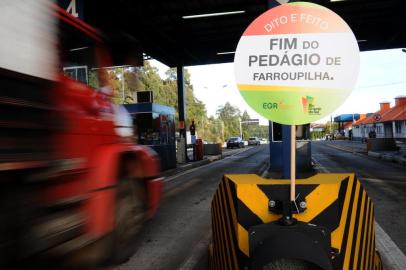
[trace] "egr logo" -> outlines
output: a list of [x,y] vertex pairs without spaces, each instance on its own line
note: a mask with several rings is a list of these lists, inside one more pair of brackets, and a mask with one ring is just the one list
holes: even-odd
[[302,97],[303,112],[309,115],[320,115],[321,107],[316,107],[315,104],[315,98],[311,96],[305,96],[307,97]]

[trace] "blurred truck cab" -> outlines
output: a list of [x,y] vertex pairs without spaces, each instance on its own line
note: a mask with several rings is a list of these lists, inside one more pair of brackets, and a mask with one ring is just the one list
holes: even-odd
[[153,216],[158,207],[162,191],[162,179],[160,175],[159,160],[155,152],[148,148],[132,143],[132,121],[124,108],[113,104],[111,99],[114,93],[109,80],[110,55],[97,31],[48,0],[32,1],[9,1],[2,5],[2,15],[0,19],[0,78],[1,84],[0,103],[0,221],[2,225],[0,233],[0,269],[7,269],[31,266],[31,262],[52,263],[59,266],[70,265],[74,268],[90,268],[110,258],[113,262],[121,262],[129,258],[134,250],[133,239],[147,219]]

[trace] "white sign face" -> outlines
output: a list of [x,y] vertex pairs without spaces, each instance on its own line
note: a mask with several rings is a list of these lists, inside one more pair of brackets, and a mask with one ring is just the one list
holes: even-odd
[[321,6],[305,2],[296,2],[279,6],[267,11],[254,20],[244,33],[238,44],[234,60],[236,81],[241,94],[248,104],[261,115],[268,119],[282,124],[293,125],[306,124],[320,119],[331,113],[341,105],[350,94],[357,80],[359,68],[359,49],[356,39],[347,24],[336,14],[330,10]]

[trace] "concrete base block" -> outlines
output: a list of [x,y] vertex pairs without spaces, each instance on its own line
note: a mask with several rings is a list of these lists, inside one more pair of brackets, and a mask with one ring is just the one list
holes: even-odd
[[204,144],[203,147],[204,155],[221,155],[222,153],[222,149],[221,144]]
[[391,138],[369,138],[367,142],[367,150],[370,151],[394,151],[398,150],[397,146],[396,145],[395,139]]
[[374,157],[377,158],[381,158],[381,154],[377,152],[369,151],[368,152],[368,156]]

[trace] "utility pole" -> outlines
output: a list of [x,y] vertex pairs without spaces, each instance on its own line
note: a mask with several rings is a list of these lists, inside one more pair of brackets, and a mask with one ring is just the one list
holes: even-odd
[[240,120],[240,132],[241,138],[243,137],[242,130],[242,124],[257,124],[258,126],[259,122],[259,119],[250,119],[245,121],[241,121],[241,117],[239,120]]
[[123,94],[122,92],[123,104],[125,101],[125,91],[124,86],[125,88],[125,83],[124,79],[125,81],[124,72],[124,65],[122,68],[122,88]]
[[243,139],[242,128],[242,123],[241,119],[239,119],[239,123],[240,135],[241,139]]

